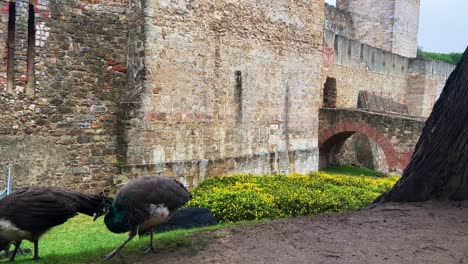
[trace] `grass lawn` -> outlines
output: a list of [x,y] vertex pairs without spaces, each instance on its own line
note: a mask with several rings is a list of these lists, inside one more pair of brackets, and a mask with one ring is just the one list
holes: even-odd
[[[16,261],[22,263],[65,263],[69,264],[78,263],[100,263],[102,256],[110,252],[118,246],[127,238],[127,234],[114,234],[107,230],[103,222],[103,217],[94,222],[91,217],[83,215],[79,215],[67,221],[64,225],[55,227],[45,234],[39,242],[39,253],[43,260],[36,262],[32,261],[32,254],[25,256],[18,256]],[[155,246],[159,252],[166,252],[178,248],[184,248],[190,252],[196,253],[200,247],[212,240],[209,236],[197,235],[195,239],[192,238],[192,233],[200,230],[213,229],[217,229],[227,225],[227,224],[207,228],[187,230],[180,230],[158,234],[155,237]],[[335,174],[351,176],[359,176],[364,175],[375,176],[380,174],[374,171],[349,166],[333,167],[325,172],[328,174]],[[137,256],[143,253],[141,248],[146,247],[149,241],[149,236],[145,236],[140,239],[137,237],[124,248],[122,252],[123,257],[130,255]],[[24,241],[21,247],[33,249],[33,245],[27,241]]]
[[[63,225],[55,227],[43,236],[39,243],[39,254],[42,259],[37,262],[32,260],[32,254],[17,257],[15,262],[24,263],[61,263],[65,264],[80,263],[100,263],[102,256],[109,253],[118,246],[128,237],[127,234],[114,234],[107,230],[101,218],[94,222],[91,217],[81,214],[69,220]],[[215,227],[187,230],[178,230],[159,234],[155,236],[155,244],[156,248],[159,252],[182,247],[193,253],[197,252],[198,248],[206,244],[209,238],[197,237],[197,240],[191,239],[191,234],[200,230],[215,229],[223,226],[215,226]],[[149,240],[149,236],[145,236],[141,238],[136,237],[122,250],[122,256],[126,256],[133,253],[143,255],[142,247],[147,247]],[[33,249],[33,244],[28,241],[24,241],[21,248],[28,248]]]
[[355,167],[350,165],[344,165],[340,166],[335,166],[324,169],[323,172],[329,173],[332,174],[340,174],[350,176],[374,176],[378,177],[379,176],[383,176],[383,173],[366,168]]

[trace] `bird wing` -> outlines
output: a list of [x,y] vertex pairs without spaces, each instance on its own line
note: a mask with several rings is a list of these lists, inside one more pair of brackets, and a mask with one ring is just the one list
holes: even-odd
[[64,195],[64,194],[48,188],[25,188],[13,193],[0,201],[0,219],[8,220],[21,229],[36,232],[42,232],[54,226],[64,223],[67,219],[76,215],[77,211],[76,206],[72,200]]
[[165,205],[167,206],[170,211],[177,209],[184,205],[191,197],[191,196],[187,189],[178,181],[174,179],[168,178],[164,180],[159,179],[155,185],[155,189],[149,197],[149,199],[153,199],[154,201],[158,201],[162,200]]
[[178,182],[172,178],[164,177],[142,177],[131,181],[122,187],[117,194],[114,200],[114,205],[117,209],[126,211],[127,220],[129,226],[137,226],[146,220],[148,216],[148,208],[153,204],[164,204],[169,210],[171,212],[184,205],[191,197],[189,192]]

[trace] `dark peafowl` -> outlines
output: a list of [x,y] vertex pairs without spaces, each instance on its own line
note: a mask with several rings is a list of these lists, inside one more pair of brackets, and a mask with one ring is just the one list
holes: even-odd
[[[0,239],[0,258],[2,258],[10,256],[10,246],[15,243],[13,241],[5,240],[1,238]],[[16,254],[17,255],[27,255],[31,253],[31,250],[27,248],[19,248]]]
[[110,200],[100,195],[88,195],[67,189],[56,187],[35,186],[18,189],[0,201],[0,244],[5,250],[11,244],[16,245],[9,260],[13,262],[20,247],[21,242],[25,239],[34,243],[34,260],[40,259],[38,252],[38,242],[41,236],[51,228],[58,225],[62,224],[78,213],[82,213],[90,216],[95,215],[96,217],[105,213],[106,203],[110,204]]
[[164,223],[182,206],[191,198],[190,193],[181,183],[174,179],[166,177],[152,177],[148,176],[132,180],[122,187],[117,193],[112,204],[108,209],[109,210],[104,219],[105,224],[110,231],[114,233],[121,233],[129,231],[129,238],[113,251],[104,257],[104,261],[110,259],[116,256],[124,246],[138,234],[150,233],[150,244],[144,253],[155,252],[153,241],[153,235],[155,226],[159,224]]
[[178,210],[166,223],[156,226],[155,233],[163,232],[172,230],[181,229],[189,229],[197,227],[202,227],[216,225],[220,222],[216,218],[212,213],[210,209],[205,207],[186,207]]

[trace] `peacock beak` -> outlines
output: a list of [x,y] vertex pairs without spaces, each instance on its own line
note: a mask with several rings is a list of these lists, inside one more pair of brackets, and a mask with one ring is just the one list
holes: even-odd
[[95,213],[94,216],[93,221],[97,221],[95,220],[97,219],[103,215],[105,215],[109,212],[109,208],[107,205],[100,210],[100,211]]
[[97,221],[95,220],[97,219],[102,215],[100,214],[95,214],[94,218],[93,216],[93,221]]

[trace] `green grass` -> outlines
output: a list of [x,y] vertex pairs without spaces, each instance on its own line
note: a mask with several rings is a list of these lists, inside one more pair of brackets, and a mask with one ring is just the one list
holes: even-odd
[[350,165],[342,165],[340,166],[335,166],[324,169],[323,171],[327,173],[334,174],[340,174],[350,176],[374,176],[378,177],[379,176],[383,176],[383,173],[373,170],[366,168],[355,167]]
[[[41,238],[39,242],[39,254],[42,259],[37,262],[32,260],[32,254],[25,256],[20,256],[16,258],[16,262],[21,263],[61,263],[65,264],[84,263],[101,263],[101,256],[109,253],[118,246],[128,237],[127,234],[114,234],[107,230],[101,218],[94,223],[91,217],[84,215],[78,215],[65,223],[52,229]],[[192,239],[192,233],[202,230],[218,229],[225,225],[219,225],[210,227],[187,230],[178,230],[155,235],[155,245],[158,252],[165,252],[173,250],[177,248],[183,248],[188,252],[195,253],[211,239],[207,234],[204,236],[197,236],[196,239]],[[123,249],[122,254],[128,260],[130,255],[143,255],[142,248],[147,246],[149,242],[149,236],[145,236],[141,238],[136,237]],[[22,243],[22,248],[28,248],[33,249],[33,244],[27,241]]]
[[[119,245],[127,238],[127,234],[114,234],[107,230],[101,218],[94,222],[91,217],[83,215],[78,215],[65,223],[52,229],[42,237],[39,243],[39,253],[43,260],[36,262],[32,261],[32,254],[25,256],[21,256],[17,257],[17,262],[22,263],[65,263],[69,264],[80,263],[101,263],[101,257],[110,252]],[[207,232],[199,233],[196,231],[205,230],[213,230],[228,226],[234,226],[231,224],[224,224],[206,228],[186,230],[178,230],[155,235],[155,246],[159,252],[165,252],[181,249],[190,253],[195,253],[202,247],[219,236],[223,234],[219,232]],[[327,169],[326,173],[332,176],[325,175],[322,177],[340,185],[342,181],[349,181],[348,177],[340,178],[337,175],[359,176],[364,175],[379,176],[378,172],[370,170],[348,166],[340,166]],[[146,236],[141,238],[137,237],[133,240],[123,249],[122,254],[128,262],[132,257],[137,258],[143,254],[141,248],[147,246],[150,238]],[[354,181],[354,184],[376,185],[370,177],[368,180],[358,178]],[[259,221],[248,221],[234,224],[236,226],[243,226],[258,222]],[[339,187],[331,185],[330,182],[323,186],[330,186],[332,192],[336,192]],[[32,244],[26,241],[22,245],[23,248],[33,248]],[[292,175],[291,177],[300,181],[306,177]],[[379,186],[371,188],[377,188],[375,192],[382,192]],[[338,177],[336,180],[333,175]],[[269,221],[264,219],[260,221]],[[384,188],[389,188],[389,185]]]

